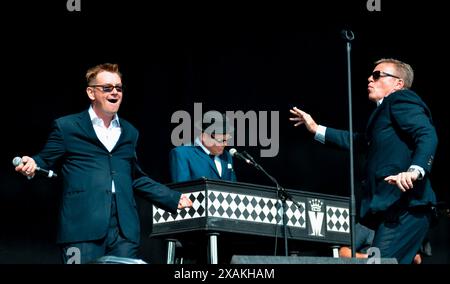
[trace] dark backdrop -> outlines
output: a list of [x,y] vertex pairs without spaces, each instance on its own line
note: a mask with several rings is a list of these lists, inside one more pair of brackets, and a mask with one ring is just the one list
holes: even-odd
[[[164,183],[169,182],[168,153],[171,148],[170,135],[175,125],[170,123],[171,114],[177,110],[193,111],[194,102],[203,102],[203,109],[255,111],[271,110],[280,112],[280,151],[275,158],[259,158],[259,147],[244,147],[286,188],[349,196],[349,161],[347,152],[322,147],[304,128],[295,129],[288,120],[290,107],[298,106],[311,114],[321,124],[342,128],[348,125],[345,42],[339,37],[342,28],[350,28],[356,36],[352,46],[354,129],[363,131],[369,115],[375,106],[367,100],[367,78],[372,70],[374,61],[383,57],[394,57],[410,63],[415,70],[416,77],[413,88],[431,108],[440,141],[432,175],[433,186],[441,201],[449,201],[448,184],[445,177],[448,162],[449,126],[446,108],[448,51],[442,9],[429,1],[415,4],[399,0],[396,5],[382,0],[382,12],[368,12],[365,1],[336,1],[293,5],[228,2],[212,3],[195,1],[173,2],[166,5],[127,3],[132,1],[82,1],[82,12],[67,12],[64,0],[59,3],[25,2],[4,5],[2,11],[12,17],[2,18],[2,111],[0,115],[3,136],[0,167],[0,263],[58,263],[58,252],[54,244],[57,210],[60,191],[59,182],[40,179],[29,181],[14,172],[11,161],[14,156],[36,153],[41,149],[49,133],[52,120],[58,117],[87,109],[84,75],[87,68],[103,62],[119,63],[126,89],[119,115],[134,124],[141,131],[139,157],[143,167],[151,177]],[[139,200],[143,234],[142,257],[157,263],[163,261],[161,242],[146,238],[151,231],[150,204]],[[428,262],[449,263],[449,221],[445,218],[431,233],[434,255]],[[239,181],[270,185],[269,181],[253,169],[236,161],[236,169]],[[359,178],[363,156],[356,155],[356,174]]]

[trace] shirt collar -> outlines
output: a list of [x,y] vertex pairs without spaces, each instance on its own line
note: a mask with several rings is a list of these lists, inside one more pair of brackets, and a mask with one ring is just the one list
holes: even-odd
[[196,146],[200,146],[207,155],[211,155],[211,153],[202,143],[199,137],[195,137],[197,138],[195,139],[194,143]]
[[385,98],[382,98],[375,103],[377,103],[377,107],[381,105],[384,99]]
[[[91,121],[93,125],[101,126],[104,127],[104,123],[102,119],[97,116],[91,105],[88,110]],[[115,114],[111,122],[111,123],[110,127],[114,128],[116,127],[120,127],[119,119],[117,114]]]

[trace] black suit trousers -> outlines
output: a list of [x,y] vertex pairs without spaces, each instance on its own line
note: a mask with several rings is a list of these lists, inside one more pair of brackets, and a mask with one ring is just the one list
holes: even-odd
[[112,194],[111,214],[108,231],[105,237],[99,240],[96,240],[84,242],[62,244],[61,246],[63,263],[68,264],[75,264],[79,263],[84,264],[93,262],[99,258],[106,255],[113,256],[131,258],[136,258],[139,246],[139,244],[130,241],[126,239],[120,229],[117,216],[117,207],[115,194]]

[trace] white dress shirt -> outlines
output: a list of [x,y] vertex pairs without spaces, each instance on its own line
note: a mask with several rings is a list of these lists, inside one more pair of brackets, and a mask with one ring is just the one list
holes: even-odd
[[[216,154],[214,157],[214,161],[215,165],[220,177],[221,177],[222,173],[222,165],[220,159]],[[199,138],[200,137],[197,137],[194,142],[196,146],[197,145],[200,146],[204,151],[207,155],[211,155],[211,152],[204,146]]]
[[[97,137],[110,153],[118,141],[121,134],[121,130],[119,120],[117,114],[115,115],[108,128],[106,128],[102,119],[98,117],[91,106],[89,109],[89,113],[91,121]],[[115,193],[115,188],[114,181],[112,181],[112,192]]]

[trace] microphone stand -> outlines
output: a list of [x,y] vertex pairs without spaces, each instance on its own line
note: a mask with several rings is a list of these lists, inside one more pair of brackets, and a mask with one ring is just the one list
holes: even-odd
[[349,121],[349,126],[350,166],[350,190],[351,188],[350,197],[350,219],[351,247],[351,257],[356,257],[355,238],[355,222],[356,210],[354,176],[354,156],[353,143],[352,106],[352,94],[351,71],[351,42],[354,38],[354,33],[350,30],[342,30],[341,34],[343,39],[346,41],[347,59],[347,67],[348,99]]
[[277,196],[282,202],[282,208],[283,212],[282,215],[282,219],[284,235],[284,242],[285,246],[284,248],[285,252],[285,256],[288,256],[288,250],[287,229],[287,217],[286,213],[287,209],[287,205],[286,200],[290,200],[299,208],[301,207],[300,203],[299,203],[293,198],[291,194],[284,189],[273,176],[272,176],[260,165],[254,160],[252,156],[245,151],[241,152],[250,160],[252,165],[256,168],[261,171],[276,185],[277,189]]

